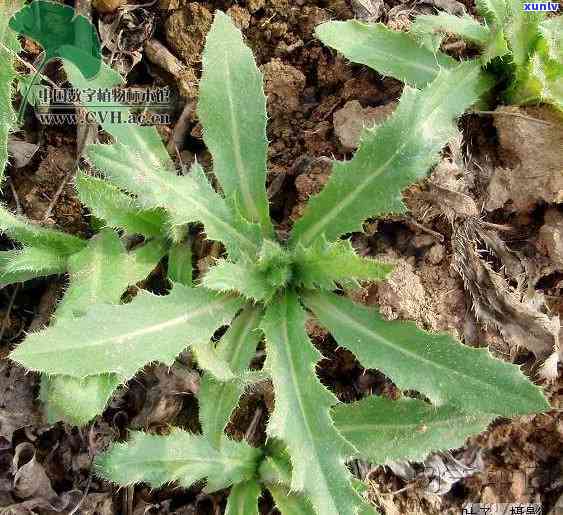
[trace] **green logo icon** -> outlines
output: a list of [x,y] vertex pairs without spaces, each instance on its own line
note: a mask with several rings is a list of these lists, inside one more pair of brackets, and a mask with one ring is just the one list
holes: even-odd
[[85,16],[77,15],[72,7],[46,0],[35,0],[16,13],[9,21],[9,25],[12,30],[33,40],[42,46],[44,52],[44,56],[31,83],[28,88],[20,109],[20,120],[22,119],[30,90],[38,76],[48,63],[54,59],[58,58],[72,62],[88,80],[92,78],[100,71],[102,61],[100,40],[93,24]]

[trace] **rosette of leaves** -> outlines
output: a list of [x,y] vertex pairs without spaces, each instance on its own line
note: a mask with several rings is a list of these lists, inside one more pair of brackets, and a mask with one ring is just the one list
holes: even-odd
[[447,35],[459,38],[477,47],[481,52],[476,61],[496,79],[504,101],[511,104],[525,104],[548,103],[563,111],[563,59],[562,40],[563,28],[562,15],[547,17],[546,12],[525,10],[524,0],[477,0],[476,6],[482,22],[467,14],[460,16],[442,12],[437,15],[420,15],[416,17],[408,33],[392,31],[382,24],[363,23],[355,20],[340,22],[336,21],[324,23],[317,27],[316,34],[323,43],[337,50],[352,61],[367,65],[384,75],[388,75],[416,87],[424,87],[437,77],[441,70],[449,70],[457,66],[458,62],[439,50],[443,38]]
[[[168,295],[158,296],[142,291],[128,304],[94,302],[81,317],[64,318],[42,332],[29,335],[10,356],[29,369],[84,382],[112,376],[117,384],[125,382],[150,362],[172,363],[180,352],[190,347],[204,372],[199,397],[202,434],[191,434],[178,429],[167,435],[133,434],[129,442],[117,444],[95,461],[98,474],[123,486],[143,481],[156,488],[171,481],[185,487],[205,480],[208,492],[232,486],[227,513],[257,514],[261,487],[268,488],[282,514],[348,515],[374,512],[361,496],[361,486],[354,481],[345,463],[358,456],[376,463],[399,459],[419,459],[433,449],[458,447],[468,435],[482,430],[493,417],[535,413],[549,407],[541,392],[515,366],[493,358],[487,350],[465,347],[449,335],[424,332],[413,323],[386,321],[376,308],[359,305],[342,294],[360,281],[380,281],[391,272],[389,265],[358,256],[344,235],[360,230],[366,218],[405,211],[400,192],[427,172],[438,159],[440,150],[456,132],[456,119],[491,86],[476,63],[465,63],[442,72],[423,90],[406,87],[395,113],[379,127],[365,130],[358,151],[350,161],[334,163],[332,175],[322,192],[313,198],[285,242],[278,237],[270,217],[265,184],[267,167],[266,106],[262,77],[240,33],[228,16],[218,11],[205,45],[198,111],[219,189],[214,189],[205,171],[196,162],[187,174],[178,174],[159,139],[138,128],[107,124],[103,128],[114,137],[114,143],[88,147],[87,157],[104,176],[96,184],[130,194],[141,210],[164,209],[171,229],[201,222],[208,238],[222,243],[226,253],[194,284],[178,278]],[[394,402],[375,396],[344,405],[319,380],[315,370],[322,356],[310,340],[305,325],[311,316],[328,329],[338,344],[354,353],[365,368],[382,370],[400,389],[418,391],[423,400],[404,398]],[[229,438],[224,430],[246,387],[267,377],[272,382],[276,401],[267,426],[268,444],[261,450]],[[259,342],[264,341],[267,357],[262,371],[249,370]],[[70,64],[66,70],[77,88],[84,80]],[[229,328],[219,340],[211,338],[226,324]]]

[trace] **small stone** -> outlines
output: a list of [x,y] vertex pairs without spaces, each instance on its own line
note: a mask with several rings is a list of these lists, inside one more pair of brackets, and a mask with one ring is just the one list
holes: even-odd
[[485,209],[489,211],[503,208],[511,212],[531,212],[539,203],[563,203],[563,167],[561,157],[561,149],[563,145],[563,116],[547,106],[520,108],[512,106],[502,106],[495,111],[494,123],[497,130],[499,143],[499,154],[503,165],[493,170],[485,201]]
[[434,244],[428,251],[425,257],[427,261],[431,264],[436,265],[442,262],[445,257],[446,251],[444,246],[440,244]]
[[343,108],[334,113],[333,117],[333,121],[335,132],[344,150],[351,151],[357,148],[360,140],[361,133],[365,127],[373,127],[384,121],[394,110],[396,106],[395,102],[390,103],[382,106],[363,108],[358,100],[353,100],[346,103]]

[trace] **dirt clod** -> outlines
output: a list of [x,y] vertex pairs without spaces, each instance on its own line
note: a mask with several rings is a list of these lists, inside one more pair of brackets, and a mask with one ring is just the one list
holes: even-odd
[[184,62],[191,65],[195,65],[200,61],[206,35],[210,28],[213,20],[213,16],[209,10],[200,4],[193,2],[188,4],[183,8],[173,12],[165,23],[165,28],[167,40],[171,47]]
[[495,168],[488,189],[488,196],[485,207],[490,211],[504,207],[509,210],[531,211],[539,202],[554,203],[563,203],[563,163],[561,152],[563,145],[563,125],[561,117],[548,107],[539,107],[521,108],[510,106],[497,108],[498,115],[493,119],[498,133],[502,166]]
[[335,112],[333,117],[333,121],[335,132],[342,146],[345,151],[350,151],[357,148],[364,128],[373,127],[381,123],[393,112],[396,107],[396,103],[391,103],[383,106],[363,108],[356,99],[345,104],[343,108]]
[[306,77],[301,71],[290,65],[284,64],[281,59],[275,58],[261,68],[264,75],[265,91],[268,98],[268,113],[273,116],[279,113],[288,113],[293,112],[299,109],[301,101],[301,95],[305,87]]

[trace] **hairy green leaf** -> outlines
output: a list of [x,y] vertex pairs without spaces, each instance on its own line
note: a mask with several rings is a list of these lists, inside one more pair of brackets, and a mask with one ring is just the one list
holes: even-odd
[[411,33],[420,40],[423,41],[430,35],[455,35],[467,41],[474,43],[482,48],[482,53],[481,62],[485,64],[489,63],[493,58],[505,55],[509,51],[502,28],[496,27],[490,28],[480,23],[469,15],[457,16],[442,12],[437,15],[421,15],[417,17],[411,27]]
[[0,205],[0,232],[25,245],[32,247],[44,247],[63,256],[67,256],[79,251],[86,246],[87,242],[76,237],[53,229],[42,227],[25,219],[10,213],[6,207]]
[[[237,406],[245,386],[239,376],[223,383],[207,371],[203,376],[198,397],[200,404],[199,414],[203,433],[215,447],[219,446],[225,429],[233,411]],[[227,363],[231,371],[238,375],[247,370],[256,352],[256,348],[262,336],[262,331],[257,328],[263,311],[259,308],[247,306],[234,320],[227,331],[218,344],[215,350],[219,359]]]
[[477,44],[481,46],[487,45],[491,37],[491,30],[487,27],[481,24],[469,15],[457,16],[443,12],[436,15],[418,15],[411,27],[411,33],[416,34],[414,35],[440,32],[459,36],[463,39]]
[[253,479],[261,452],[243,443],[225,439],[219,450],[215,449],[205,437],[195,435],[177,429],[166,436],[159,436],[134,431],[129,442],[122,444],[115,444],[111,450],[98,457],[95,461],[96,470],[99,475],[121,485],[129,485],[140,482],[148,483],[151,487],[159,487],[170,482],[175,482],[186,488],[207,478],[206,491],[213,492],[227,487],[235,483],[240,483]]
[[35,278],[64,273],[67,266],[67,258],[48,248],[42,247],[30,247],[26,246],[21,249],[0,252],[0,287],[17,282],[23,282]]
[[539,25],[546,13],[530,11],[524,11],[524,0],[508,0],[510,16],[505,31],[511,52],[513,64],[517,67],[524,67],[528,64],[529,60],[535,49],[540,35]]
[[90,210],[93,215],[105,221],[109,227],[120,228],[131,234],[139,234],[149,237],[161,237],[167,233],[167,216],[164,210],[160,208],[148,210],[143,210],[134,199],[107,181],[79,172],[75,182],[80,201]]
[[492,30],[490,39],[487,44],[483,47],[480,60],[483,66],[485,66],[497,57],[505,56],[509,51],[508,45],[503,30]]
[[225,260],[219,260],[217,264],[209,269],[203,279],[203,285],[209,289],[221,292],[235,292],[239,293],[249,300],[256,300],[260,301],[270,298],[274,295],[275,290],[267,281],[262,272],[253,264],[249,262],[241,262],[235,263]]
[[402,389],[414,389],[424,394],[437,405],[452,404],[470,413],[481,413],[508,416],[533,413],[545,410],[550,406],[539,388],[532,384],[516,366],[493,358],[487,349],[477,349],[460,344],[447,334],[435,334],[420,330],[411,322],[387,322],[376,310],[355,304],[351,300],[332,294],[307,294],[304,299],[306,304],[314,313],[321,324],[329,330],[339,344],[354,353],[364,367],[380,370],[387,375]]
[[260,223],[266,236],[274,236],[269,214],[269,206],[265,188],[267,149],[266,124],[266,99],[263,89],[262,76],[255,63],[251,50],[244,44],[241,33],[236,27],[230,17],[217,10],[212,27],[208,34],[202,59],[203,71],[199,89],[198,116],[202,124],[204,140],[213,157],[213,170],[219,181],[227,198],[235,199],[243,216],[250,221]]
[[168,277],[171,282],[183,284],[185,286],[193,286],[193,269],[191,243],[184,241],[175,244],[170,248],[168,260]]
[[506,0],[476,0],[476,6],[480,15],[483,16],[489,25],[496,25],[504,28],[504,26],[509,14],[508,6]]
[[[132,113],[130,106],[118,104],[112,101],[106,102],[100,101],[94,96],[92,100],[82,99],[82,104],[90,111],[97,114],[97,118],[102,128],[110,134],[116,141],[126,145],[131,152],[138,152],[151,163],[156,163],[159,170],[174,173],[174,165],[155,126],[143,126],[133,123],[121,123],[125,120],[129,120]],[[103,62],[99,73],[92,79],[86,79],[79,70],[70,61],[64,61],[64,69],[68,78],[74,88],[81,90],[118,87],[123,85],[123,80],[119,73]],[[108,110],[112,113],[116,113],[114,117],[107,114]]]
[[334,163],[331,177],[321,193],[310,200],[303,216],[295,225],[291,237],[291,243],[309,246],[324,236],[328,240],[335,240],[342,234],[360,230],[362,222],[367,218],[405,211],[400,191],[424,175],[439,158],[439,151],[456,132],[455,120],[489,88],[490,82],[475,62],[466,62],[449,72],[442,71],[434,82],[421,91],[406,87],[397,109],[392,116],[377,128],[364,130],[359,149],[350,161]]
[[[57,309],[55,316],[58,321],[84,315],[91,306],[102,303],[118,304],[127,287],[144,279],[155,267],[165,252],[164,246],[158,241],[151,242],[132,252],[128,253],[114,230],[105,229],[91,239],[86,248],[70,257],[68,261],[68,269],[70,276],[70,285]],[[113,392],[122,381],[116,374],[111,373],[91,376],[83,379],[65,375],[43,376],[41,383],[41,398],[44,402],[48,418],[50,421],[63,420],[78,425],[84,425],[104,409]]]
[[317,512],[324,515],[354,515],[361,505],[361,500],[351,485],[351,476],[344,466],[345,458],[356,451],[336,430],[330,416],[329,408],[338,400],[322,385],[314,372],[316,364],[322,355],[313,347],[304,328],[306,317],[294,292],[287,292],[268,307],[261,326],[266,336],[268,356],[265,367],[271,372],[276,401],[267,429],[270,436],[279,438],[286,443],[292,460],[293,470],[291,490],[308,494]]
[[112,395],[122,381],[116,374],[102,374],[80,379],[60,375],[49,377],[43,375],[41,379],[40,399],[44,404],[48,423],[53,424],[61,420],[74,425],[83,426],[92,420],[95,416],[103,411]]
[[377,281],[385,279],[393,269],[391,265],[371,259],[358,256],[349,241],[342,240],[332,243],[320,240],[312,246],[307,248],[299,246],[296,250],[295,264],[293,268],[294,278],[297,284],[309,289],[321,288],[331,290],[335,289],[337,283],[347,283],[353,280],[362,280]]
[[191,344],[208,341],[216,329],[229,322],[241,306],[241,299],[221,297],[200,288],[188,288],[177,284],[169,295],[159,296],[143,291],[129,304],[119,306],[99,304],[92,306],[84,317],[70,320],[65,319],[41,332],[31,334],[11,353],[11,358],[31,370],[38,370],[50,374],[69,375],[78,378],[107,373],[115,373],[124,381],[130,378],[148,363],[159,362],[171,365],[177,355]]
[[156,240],[148,243],[133,252],[127,252],[117,233],[111,229],[104,229],[90,240],[86,248],[70,257],[68,262],[70,278],[70,285],[56,313],[57,319],[70,318],[84,315],[92,305],[102,303],[117,304],[128,286],[133,285],[147,277],[156,266],[165,253],[165,248],[161,241]]
[[14,67],[14,55],[20,51],[20,46],[16,35],[8,26],[8,22],[13,13],[19,9],[22,4],[21,0],[5,1],[0,4],[0,189],[3,182],[5,170],[8,162],[8,138],[16,123],[16,115],[13,109],[12,100],[13,82],[16,78],[16,71]]
[[547,57],[561,63],[563,62],[563,16],[556,16],[543,20],[539,25],[539,29],[543,39],[546,43]]
[[[292,514],[301,515],[315,514],[316,513],[306,496],[297,494],[290,489],[292,471],[291,466],[290,459],[285,448],[281,446],[279,441],[275,440],[270,440],[267,445],[267,456],[261,463],[259,469],[259,476],[262,482],[264,482],[272,494],[276,502],[276,507],[281,511],[282,515]],[[358,515],[378,515],[378,512],[366,501],[362,499],[362,504],[358,511]],[[358,494],[362,496],[367,488],[364,482],[352,478],[352,485]]]
[[290,458],[285,447],[280,440],[270,439],[267,445],[268,454],[261,463],[258,471],[260,479],[271,493],[277,508],[283,515],[315,515],[315,511],[306,496],[295,492],[291,491],[291,476],[292,472]]
[[237,291],[249,300],[269,301],[279,289],[287,285],[292,277],[292,262],[293,256],[285,249],[278,244],[270,240],[264,240],[257,260],[253,261],[245,260],[234,263],[226,260],[220,260],[217,265],[211,268],[204,278],[203,283],[207,288],[223,292]]
[[423,401],[405,398],[395,401],[372,395],[351,404],[341,404],[334,408],[333,419],[336,426],[343,436],[354,445],[358,452],[356,457],[378,464],[383,464],[397,460],[421,461],[432,451],[452,449],[462,446],[467,437],[482,432],[494,417],[490,415],[469,415],[450,405],[446,405],[436,408]]
[[316,512],[308,501],[304,496],[297,494],[291,491],[286,487],[282,485],[269,484],[267,487],[273,498],[277,508],[280,511],[281,515],[315,515]]
[[203,222],[208,238],[223,242],[232,257],[256,254],[260,241],[260,230],[257,225],[251,224],[236,216],[222,197],[217,194],[209,183],[201,166],[197,163],[193,165],[190,174],[186,176],[177,176],[159,168],[159,162],[150,162],[151,157],[120,143],[109,145],[94,145],[88,148],[88,158],[110,180],[119,187],[137,195],[139,203],[146,208],[164,208],[170,213],[173,225],[182,225],[193,222]]
[[225,515],[259,515],[258,508],[258,501],[261,495],[262,488],[258,482],[253,480],[242,483],[235,484],[231,489],[227,503]]
[[335,49],[353,62],[366,65],[384,75],[393,77],[415,87],[422,88],[437,78],[441,70],[454,69],[457,65],[456,61],[447,55],[440,52],[435,53],[428,49],[420,46],[415,39],[408,34],[391,30],[382,24],[368,24],[355,20],[345,21],[337,21],[326,22],[316,27],[315,34],[325,44]]
[[536,91],[536,96],[532,100],[536,101],[541,100],[542,102],[550,104],[562,111],[563,111],[563,60],[554,61],[547,59],[539,52],[531,58],[531,71],[528,86],[534,83],[535,91],[532,86],[532,92]]

